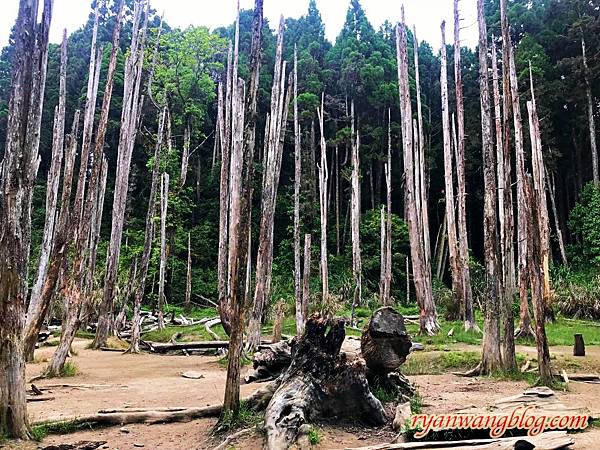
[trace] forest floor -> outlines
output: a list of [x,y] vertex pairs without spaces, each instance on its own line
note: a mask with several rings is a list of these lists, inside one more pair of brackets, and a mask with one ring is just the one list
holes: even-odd
[[[31,421],[67,418],[82,415],[93,414],[102,408],[200,406],[217,404],[222,402],[226,369],[217,356],[163,356],[154,354],[126,355],[116,352],[101,352],[87,349],[90,340],[77,339],[74,345],[75,353],[71,359],[78,372],[74,377],[37,380],[35,384],[39,387],[50,387],[54,400],[28,403]],[[426,345],[426,351],[411,354],[403,370],[417,386],[422,399],[422,413],[451,412],[471,406],[482,408],[500,398],[520,393],[531,385],[531,379],[511,380],[485,377],[465,378],[451,374],[455,370],[464,370],[477,361],[480,349],[476,344],[452,343],[442,348],[436,345]],[[212,434],[216,419],[201,419],[193,422],[156,425],[139,424],[79,431],[66,435],[49,435],[41,442],[3,444],[7,450],[31,450],[54,444],[76,442],[82,440],[108,441],[102,449],[125,450],[140,448],[172,450],[188,450],[212,448],[219,444],[225,437]],[[354,424],[343,425],[322,423],[316,426],[316,449],[335,449],[372,445],[391,441],[396,435],[389,426],[379,429],[361,428]],[[600,372],[600,346],[588,346],[586,358],[573,358],[571,346],[552,346],[551,351],[556,369],[566,368],[570,372]],[[587,407],[596,418],[600,415],[600,385],[572,382],[566,390],[555,392],[560,402],[568,406]],[[600,428],[592,427],[585,432],[574,434],[575,449],[597,449],[600,438]],[[27,366],[28,380],[41,374],[55,348],[48,346],[36,351],[36,362]],[[231,448],[248,449],[262,449],[263,437],[257,432],[235,442]],[[519,363],[529,359],[535,359],[535,347],[518,345]],[[258,382],[242,386],[242,396],[249,395],[261,386]],[[189,370],[200,372],[205,377],[200,379],[185,379],[180,374]],[[358,350],[359,340],[351,338],[346,340],[345,351]]]

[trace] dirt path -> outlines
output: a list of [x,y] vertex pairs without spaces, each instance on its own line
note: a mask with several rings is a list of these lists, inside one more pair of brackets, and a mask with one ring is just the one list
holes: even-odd
[[[99,352],[86,349],[87,341],[78,339],[75,344],[76,355],[72,359],[80,372],[78,376],[63,379],[39,380],[35,384],[41,387],[64,384],[68,386],[50,388],[55,400],[29,404],[31,420],[54,419],[94,413],[103,408],[178,406],[199,406],[220,403],[223,396],[225,370],[218,362],[218,357],[137,355],[125,355],[115,352]],[[78,432],[70,435],[50,436],[44,440],[43,445],[73,442],[80,440],[106,440],[105,450],[126,450],[140,448],[163,450],[188,450],[212,448],[221,441],[211,435],[215,419],[204,419],[192,422],[160,425],[129,425],[123,430],[118,427]],[[417,384],[423,400],[423,412],[428,413],[450,412],[470,406],[483,407],[497,399],[522,392],[528,386],[523,382],[500,381],[486,378],[462,378],[449,374],[412,376],[411,380]],[[337,449],[352,446],[363,446],[390,441],[395,434],[388,428],[374,430],[341,426],[321,425],[318,429],[320,442],[314,449]],[[565,404],[586,407],[596,413],[600,413],[600,385],[572,383],[568,392],[557,392],[558,399]],[[600,439],[600,429],[594,429],[575,435],[575,449],[596,450]],[[54,347],[46,347],[35,353],[39,362],[26,367],[28,379],[40,374],[46,365],[45,360],[51,356]],[[262,449],[262,435],[254,434],[235,443],[235,448],[254,450]],[[179,375],[188,369],[203,373],[204,378],[197,380],[185,379]],[[4,447],[11,450],[34,450],[41,444],[31,443]],[[588,359],[600,364],[600,348],[590,347]],[[242,395],[248,395],[256,390],[261,384],[242,385]],[[553,354],[567,356],[571,349],[552,347]],[[518,352],[529,354],[535,349],[519,346]],[[460,346],[466,350],[480,350],[476,347]]]

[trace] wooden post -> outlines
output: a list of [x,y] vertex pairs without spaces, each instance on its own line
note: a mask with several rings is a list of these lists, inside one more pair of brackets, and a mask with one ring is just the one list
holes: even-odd
[[585,356],[585,346],[583,336],[582,334],[575,334],[574,337],[574,343],[573,356]]

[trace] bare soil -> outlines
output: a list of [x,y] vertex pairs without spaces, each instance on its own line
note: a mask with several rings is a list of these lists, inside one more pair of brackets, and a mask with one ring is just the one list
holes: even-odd
[[[36,386],[50,388],[48,394],[56,398],[51,401],[29,403],[31,421],[66,418],[94,413],[103,408],[204,406],[221,403],[224,392],[225,369],[219,364],[217,356],[162,356],[150,354],[126,355],[116,352],[86,350],[88,340],[77,339],[74,346],[76,353],[71,359],[80,373],[74,377],[47,379],[35,381]],[[140,424],[83,431],[67,435],[49,436],[40,443],[9,443],[0,448],[15,450],[32,450],[48,445],[86,440],[107,441],[103,449],[124,450],[141,448],[171,450],[188,450],[212,448],[219,444],[225,437],[212,434],[216,419],[203,419],[192,422],[157,425]],[[487,378],[463,378],[450,374],[413,376],[409,378],[417,385],[423,400],[423,413],[451,412],[471,406],[484,407],[499,398],[519,393],[528,387],[525,382],[503,381]],[[321,440],[315,449],[335,449],[364,446],[391,441],[396,434],[388,427],[377,429],[360,428],[356,425],[327,423],[316,426]],[[587,407],[595,417],[600,416],[600,385],[581,383],[571,383],[568,391],[556,393],[562,403],[572,406]],[[597,450],[600,439],[600,429],[592,428],[583,433],[574,434],[575,449]],[[36,363],[27,366],[28,379],[41,375],[55,347],[44,347],[36,352]],[[263,437],[257,432],[234,442],[233,447],[241,449],[262,449]],[[584,367],[600,368],[600,348],[589,347]],[[570,348],[552,347],[551,352],[558,358],[569,359]],[[181,373],[192,369],[205,375],[200,379],[181,378]],[[242,385],[242,395],[247,396],[259,388],[261,384]],[[517,351],[534,355],[534,348],[520,347]],[[478,347],[458,346],[467,350],[478,350]],[[357,342],[349,342],[349,347],[356,346]]]

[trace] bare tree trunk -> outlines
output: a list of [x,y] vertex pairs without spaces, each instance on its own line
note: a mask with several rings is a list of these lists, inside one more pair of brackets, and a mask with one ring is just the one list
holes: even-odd
[[545,172],[543,159],[540,129],[536,103],[532,71],[530,62],[529,71],[530,71],[531,101],[527,103],[529,122],[530,136],[532,156],[531,157],[534,187],[534,191],[537,201],[536,207],[539,220],[538,226],[540,231],[541,257],[542,264],[543,286],[543,298],[546,314],[546,318],[552,319],[552,298],[550,283],[550,233],[549,216],[547,204]]
[[141,305],[144,294],[147,274],[152,250],[152,244],[154,237],[154,220],[156,208],[156,199],[160,176],[160,168],[162,152],[161,149],[163,140],[165,123],[167,115],[166,107],[162,109],[159,121],[154,157],[154,162],[145,226],[144,244],[143,251],[141,256],[135,293],[133,312],[131,342],[128,351],[132,353],[140,353],[139,347],[141,331]]
[[168,203],[169,185],[169,174],[164,172],[161,177],[160,204],[160,251],[159,274],[158,297],[158,309],[157,313],[159,330],[163,330],[165,328],[164,317],[165,293],[165,278],[167,266],[166,241],[166,227]]
[[57,214],[58,192],[60,180],[60,173],[63,156],[65,120],[66,86],[67,46],[66,30],[64,30],[61,51],[59,92],[59,101],[55,109],[53,133],[52,157],[47,179],[46,204],[46,213],[40,258],[38,265],[37,279],[32,289],[29,302],[25,327],[25,336],[35,334],[36,340],[30,339],[24,341],[24,349],[27,362],[33,361],[35,344],[37,340],[37,334],[40,330],[44,318],[39,316],[47,311],[42,303],[40,294],[48,272],[49,262],[55,234],[55,225],[57,221]]
[[[250,78],[248,91],[246,97],[243,80],[238,83],[236,107],[232,108],[236,112],[233,127],[235,139],[232,147],[230,187],[231,197],[229,228],[229,247],[230,293],[229,297],[231,328],[228,365],[223,407],[222,420],[231,417],[236,418],[239,412],[240,402],[239,394],[240,388],[240,360],[243,348],[245,279],[242,275],[248,259],[249,222],[251,206],[250,202],[252,187],[257,108],[257,98],[260,70],[263,17],[263,0],[255,0],[250,57]],[[239,19],[237,28],[239,32]]]
[[[98,326],[95,339],[93,343],[94,348],[105,346],[112,327],[113,307],[124,220],[126,203],[129,185],[129,176],[132,153],[136,138],[141,112],[140,85],[141,85],[148,14],[148,4],[146,0],[136,0],[134,7],[134,14],[130,52],[125,61],[123,101],[119,142],[112,213],[111,237],[108,250],[104,290],[98,320]],[[145,16],[142,27],[140,27],[142,12]]]
[[324,94],[322,94],[321,107],[317,111],[319,119],[320,133],[320,147],[321,149],[320,164],[318,164],[319,176],[320,221],[321,225],[321,271],[322,293],[322,302],[324,308],[329,302],[328,257],[327,244],[327,193],[328,173],[326,147],[326,143],[324,135]]
[[447,238],[446,229],[447,223],[445,213],[444,218],[438,234],[438,238],[436,242],[436,259],[437,263],[436,268],[436,277],[441,280],[443,276],[444,268],[444,262],[446,251],[446,236]]
[[98,192],[97,201],[94,208],[93,220],[91,226],[90,254],[89,263],[89,271],[87,275],[87,281],[88,291],[92,287],[96,266],[98,245],[100,240],[100,236],[103,213],[104,200],[105,196],[108,171],[108,161],[104,155],[102,162],[100,178],[100,186]]
[[283,46],[284,22],[282,16],[279,26],[271,99],[270,124],[268,128],[268,144],[264,158],[263,185],[261,207],[261,217],[256,267],[256,283],[254,295],[254,303],[248,326],[247,347],[252,350],[256,349],[260,343],[262,319],[265,305],[270,298],[273,257],[273,242],[274,220],[283,149],[284,135],[285,135],[289,103],[291,95],[291,83],[288,83],[288,90],[287,95],[285,87],[286,63],[283,59]]
[[305,324],[308,316],[309,305],[310,299],[310,286],[311,264],[311,234],[304,234],[304,254],[303,281],[302,303],[301,312],[304,324]]
[[589,71],[586,54],[586,45],[584,37],[582,32],[581,41],[584,79],[586,87],[586,93],[588,116],[588,123],[590,135],[590,141],[592,161],[592,165],[593,181],[596,185],[600,185],[600,178],[597,146],[596,139],[596,134],[594,114],[594,109],[592,97],[591,86],[589,78]]
[[29,439],[25,386],[25,365],[22,340],[25,321],[27,286],[27,272],[31,235],[31,207],[32,193],[39,164],[39,139],[46,75],[49,30],[53,4],[52,0],[45,0],[41,21],[38,25],[38,2],[21,0],[14,32],[10,95],[7,118],[7,133],[3,159],[0,165],[0,435],[14,438]]
[[413,272],[417,301],[420,308],[420,333],[430,335],[435,334],[439,329],[435,305],[432,294],[431,271],[427,268],[422,243],[422,231],[419,226],[417,215],[414,189],[413,132],[408,70],[408,56],[406,28],[404,18],[404,8],[402,8],[402,24],[398,24],[396,28],[396,37],[400,106],[402,121],[402,132],[405,176],[405,204],[411,247],[411,255]]
[[[387,162],[384,167],[386,186],[386,212],[385,216],[382,207],[381,224],[381,269],[380,296],[382,304],[386,306],[391,305],[391,268],[392,262],[391,245],[392,241],[391,230],[391,174],[391,110],[388,109],[388,147]],[[424,210],[426,209],[426,205],[423,209],[423,215],[425,215]]]
[[497,201],[494,149],[493,145],[488,72],[488,52],[487,33],[484,9],[484,0],[477,0],[479,35],[479,71],[482,136],[484,180],[484,248],[486,279],[487,302],[485,312],[482,357],[480,368],[481,372],[488,373],[502,369],[502,356],[500,348],[501,335],[500,330],[500,280],[498,254],[497,217],[496,209]]
[[191,301],[192,279],[192,274],[191,265],[192,261],[191,254],[191,233],[188,233],[188,257],[187,261],[186,282],[186,289],[184,307],[188,312],[191,308]]
[[[415,78],[417,101],[418,139],[418,170],[420,178],[419,182],[420,190],[420,220],[423,231],[424,253],[426,266],[431,268],[431,248],[429,230],[429,216],[427,198],[427,178],[425,174],[426,167],[425,162],[425,151],[424,128],[422,114],[422,104],[421,95],[418,45],[418,41],[416,33],[416,27],[413,28],[414,50]],[[388,148],[388,165],[391,174],[391,148]],[[391,201],[389,198],[390,194],[388,192],[388,214],[391,214]],[[388,125],[388,142],[390,142],[390,130]],[[390,215],[389,226],[391,230],[391,217]],[[391,260],[391,248],[389,257]],[[392,147],[390,143],[387,147]],[[388,233],[390,238],[392,233]],[[389,269],[391,272],[391,264]]]
[[567,266],[568,264],[563,236],[555,200],[555,190],[554,175],[549,176],[547,170],[545,170],[545,174],[547,182],[549,197],[550,195],[551,205],[553,213],[555,225],[555,228],[563,265]]
[[[530,240],[528,247],[528,265],[534,315],[536,326],[535,331],[538,360],[538,365],[541,384],[548,385],[552,383],[553,377],[551,368],[549,348],[545,330],[545,307],[543,295],[543,264],[542,257],[544,252],[543,248],[542,237],[543,232],[541,224],[542,218],[536,205],[539,201],[534,190],[533,183],[530,176],[526,175],[525,184],[525,194],[528,210],[527,218]],[[545,196],[545,192],[538,193]],[[519,214],[523,214],[522,210]]]
[[447,229],[448,243],[452,276],[452,288],[455,301],[458,306],[457,311],[460,311],[464,305],[464,281],[459,252],[455,218],[453,167],[453,157],[450,124],[448,97],[447,67],[446,63],[445,22],[442,22],[441,30],[442,34],[441,59],[441,76],[440,81],[441,87],[444,154],[445,191],[445,207],[447,223]]
[[184,187],[187,177],[188,166],[189,162],[190,150],[190,146],[191,134],[190,125],[189,122],[185,129],[184,134],[184,138],[182,158],[181,165],[179,185],[179,189],[182,189]]
[[336,232],[336,255],[340,255],[340,169],[338,149],[339,147],[337,144],[335,147],[335,178],[336,182],[335,189],[335,210]]
[[355,114],[354,101],[351,102],[351,138],[352,142],[351,149],[351,162],[352,166],[351,185],[351,215],[350,219],[351,223],[352,251],[352,264],[354,283],[354,293],[352,307],[352,315],[351,319],[353,322],[355,308],[362,302],[362,266],[360,242],[360,223],[361,207],[360,176],[360,159],[359,155],[360,147],[360,137],[359,133],[355,128]]
[[306,317],[304,314],[302,288],[301,255],[300,228],[300,199],[301,177],[301,132],[299,123],[298,106],[297,100],[298,96],[297,55],[297,50],[295,45],[294,50],[294,114],[294,279],[295,291],[296,313],[296,330],[298,335],[303,334]]
[[454,0],[454,62],[457,114],[457,132],[458,144],[456,148],[456,165],[458,193],[458,240],[460,263],[461,267],[464,309],[464,328],[468,331],[478,331],[478,327],[475,321],[473,311],[473,301],[469,263],[469,250],[467,229],[466,206],[465,163],[465,130],[464,105],[461,66],[460,31],[460,24],[458,4],[458,0]]

